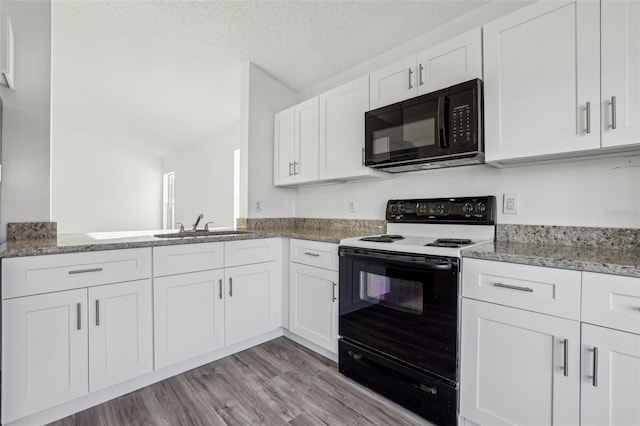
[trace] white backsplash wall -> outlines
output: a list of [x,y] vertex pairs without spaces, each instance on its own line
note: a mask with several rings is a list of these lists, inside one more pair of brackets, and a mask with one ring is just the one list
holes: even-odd
[[52,184],[51,188],[52,220],[58,221],[58,233],[79,233],[161,229],[162,178],[162,159],[158,156],[134,150],[121,143],[115,144],[107,139],[95,134],[89,135],[75,131],[73,127],[55,120],[52,129]]
[[[490,195],[496,195],[498,203],[498,223],[579,226],[619,227],[640,228],[640,157],[636,156],[604,158],[549,164],[522,166],[500,169],[484,165],[397,174],[387,180],[350,183],[312,187],[303,187],[298,190],[296,207],[297,217],[383,219],[386,201],[393,198],[419,198]],[[502,193],[517,193],[519,213],[515,215],[502,214]],[[351,214],[348,209],[349,200],[356,200],[357,211]]]
[[[51,45],[51,1],[7,1],[3,0],[1,6],[3,13],[11,16],[15,39],[15,90],[0,87],[0,95],[3,101],[2,158],[2,180],[0,184],[0,242],[6,241],[7,222],[48,221],[50,217],[50,105],[51,81],[50,77]],[[4,34],[0,38],[4,43]]]
[[166,156],[163,161],[163,173],[175,172],[175,220],[184,224],[185,228],[189,228],[193,224],[200,213],[204,213],[204,218],[199,225],[201,229],[206,222],[213,221],[213,227],[234,227],[233,212],[233,206],[234,150],[239,147],[239,123],[212,136],[206,141],[190,145]]

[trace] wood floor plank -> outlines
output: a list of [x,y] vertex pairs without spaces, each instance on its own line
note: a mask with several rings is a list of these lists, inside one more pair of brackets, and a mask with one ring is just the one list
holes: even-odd
[[52,423],[53,426],[141,426],[284,425],[391,425],[396,426],[425,425],[429,423],[380,396],[342,376],[337,370],[337,364],[286,338],[282,337],[165,380]]

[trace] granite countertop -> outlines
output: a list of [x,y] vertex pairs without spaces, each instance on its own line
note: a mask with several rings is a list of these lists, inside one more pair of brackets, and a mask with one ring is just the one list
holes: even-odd
[[172,245],[228,241],[243,240],[260,238],[285,237],[338,244],[341,239],[351,237],[370,234],[363,230],[335,229],[306,229],[292,228],[290,229],[256,231],[240,234],[200,237],[166,238],[153,237],[154,234],[171,232],[169,231],[146,231],[112,232],[80,234],[60,234],[54,239],[37,239],[8,242],[0,245],[0,257],[4,258],[39,255],[83,252]]
[[563,245],[539,244],[533,244],[521,242],[510,242],[496,241],[461,250],[463,258],[473,258],[540,266],[612,274],[635,277],[640,277],[640,250],[631,248],[625,249],[607,249],[595,247],[587,247]]

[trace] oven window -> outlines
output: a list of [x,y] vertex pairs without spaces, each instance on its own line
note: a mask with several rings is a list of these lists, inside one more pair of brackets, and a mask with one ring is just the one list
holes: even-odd
[[417,315],[423,315],[423,283],[419,281],[415,281],[389,277],[364,271],[360,271],[360,299],[367,302],[387,307],[392,309]]

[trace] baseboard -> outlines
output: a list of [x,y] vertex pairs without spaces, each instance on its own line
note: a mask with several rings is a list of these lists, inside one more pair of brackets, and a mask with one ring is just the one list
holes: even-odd
[[317,353],[322,356],[331,360],[337,363],[338,361],[338,354],[330,351],[324,348],[297,335],[292,333],[288,330],[284,329],[284,337],[285,337]]

